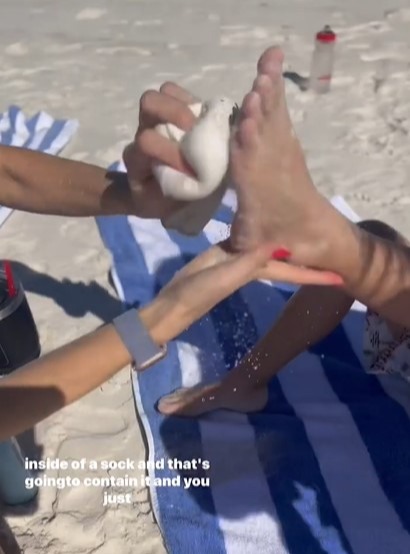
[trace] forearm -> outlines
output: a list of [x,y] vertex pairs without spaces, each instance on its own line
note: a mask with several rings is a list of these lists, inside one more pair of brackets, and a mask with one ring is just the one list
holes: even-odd
[[113,327],[108,325],[25,366],[19,370],[0,380],[0,441],[24,431],[63,407],[80,398],[111,377],[129,362],[127,353]]
[[[131,362],[129,354],[122,342],[113,325],[107,325],[29,364],[0,380],[0,442],[31,427],[65,406],[79,399],[106,381]],[[173,316],[173,312],[160,301],[154,301],[151,305],[141,310],[140,315],[155,342],[162,344],[166,342],[181,330],[178,319]]]
[[66,159],[20,148],[0,146],[0,204],[15,209],[31,212],[69,216],[89,216],[125,214],[130,213],[132,203],[126,175],[118,172],[108,172],[104,169],[92,165]]
[[[53,352],[0,380],[0,441],[30,427],[59,409],[83,396],[108,379],[132,360],[113,325],[108,325],[91,334]],[[215,246],[194,262],[195,274],[190,264],[180,272],[176,279],[167,285],[150,304],[139,310],[139,315],[150,336],[157,345],[164,345],[201,317],[215,305],[240,287],[251,281],[266,262],[268,253],[262,248],[244,255],[230,255]]]

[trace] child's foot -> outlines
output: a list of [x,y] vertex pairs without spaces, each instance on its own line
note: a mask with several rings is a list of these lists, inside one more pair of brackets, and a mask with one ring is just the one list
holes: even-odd
[[318,260],[324,252],[324,220],[326,215],[334,210],[316,190],[311,180],[300,144],[293,130],[286,103],[282,71],[283,55],[279,48],[270,48],[261,57],[258,64],[258,72],[252,90],[244,99],[236,132],[231,144],[230,171],[238,196],[238,209],[231,231],[232,247],[237,250],[247,250],[263,242],[268,242],[278,247],[284,248],[292,253],[291,260],[301,265],[320,267]]
[[199,385],[195,387],[191,388],[180,389],[173,393],[164,397],[159,401],[158,408],[160,412],[166,415],[197,416],[219,409],[224,409],[238,412],[247,413],[259,411],[265,407],[268,399],[268,393],[266,387],[254,388],[241,386],[240,382],[236,385],[226,381],[204,386]]

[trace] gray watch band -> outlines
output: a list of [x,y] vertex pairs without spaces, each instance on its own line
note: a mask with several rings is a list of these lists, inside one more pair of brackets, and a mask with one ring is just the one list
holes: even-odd
[[131,309],[115,318],[113,324],[121,339],[131,356],[134,362],[133,366],[138,371],[145,369],[154,364],[165,356],[166,349],[158,346],[152,339],[147,330],[142,322],[136,309]]

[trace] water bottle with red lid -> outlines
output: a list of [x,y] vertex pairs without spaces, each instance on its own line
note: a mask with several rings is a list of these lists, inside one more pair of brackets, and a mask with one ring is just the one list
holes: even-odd
[[309,82],[310,88],[317,93],[327,93],[330,89],[333,71],[335,52],[336,34],[327,24],[323,29],[316,34],[315,41],[315,46],[313,54]]

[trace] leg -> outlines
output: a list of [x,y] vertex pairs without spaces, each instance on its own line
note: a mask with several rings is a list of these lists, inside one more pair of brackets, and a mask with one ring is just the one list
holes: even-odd
[[286,102],[282,74],[283,55],[278,48],[270,48],[261,56],[258,66],[258,74],[251,92],[245,97],[241,110],[241,118],[231,147],[230,160],[230,170],[238,196],[238,210],[232,226],[232,246],[238,250],[252,249],[257,244],[264,243],[288,253],[288,260],[295,264],[334,272],[342,278],[349,294],[374,310],[387,320],[403,327],[410,328],[410,248],[372,235],[364,230],[359,230],[331,206],[314,187],[305,162],[303,152],[292,128]]
[[[200,386],[189,389],[183,389],[162,399],[159,405],[160,411],[164,413],[176,413],[182,415],[199,415],[215,409],[221,408],[245,412],[258,411],[265,406],[267,399],[267,384],[281,369],[310,346],[315,344],[324,338],[334,330],[347,314],[353,302],[353,297],[345,290],[335,288],[310,286],[303,287],[294,294],[271,329],[255,346],[250,352],[222,381],[206,386]],[[386,224],[375,220],[360,222],[359,227],[382,238],[396,242],[405,241],[402,237]]]
[[200,386],[189,389],[182,389],[160,400],[159,409],[162,413],[195,416],[217,409],[226,409],[243,412],[260,411],[267,403],[267,384],[284,366],[310,346],[318,342],[329,334],[340,322],[348,312],[353,301],[344,291],[334,288],[305,286],[294,294],[272,328],[222,381],[206,386]]
[[[368,233],[374,236],[388,241],[402,247],[409,247],[410,245],[406,238],[404,237],[394,229],[385,223],[377,220],[367,220],[359,224],[359,227]],[[388,318],[383,318],[387,325],[393,337],[398,338],[402,335],[405,330],[404,326],[388,320]]]

